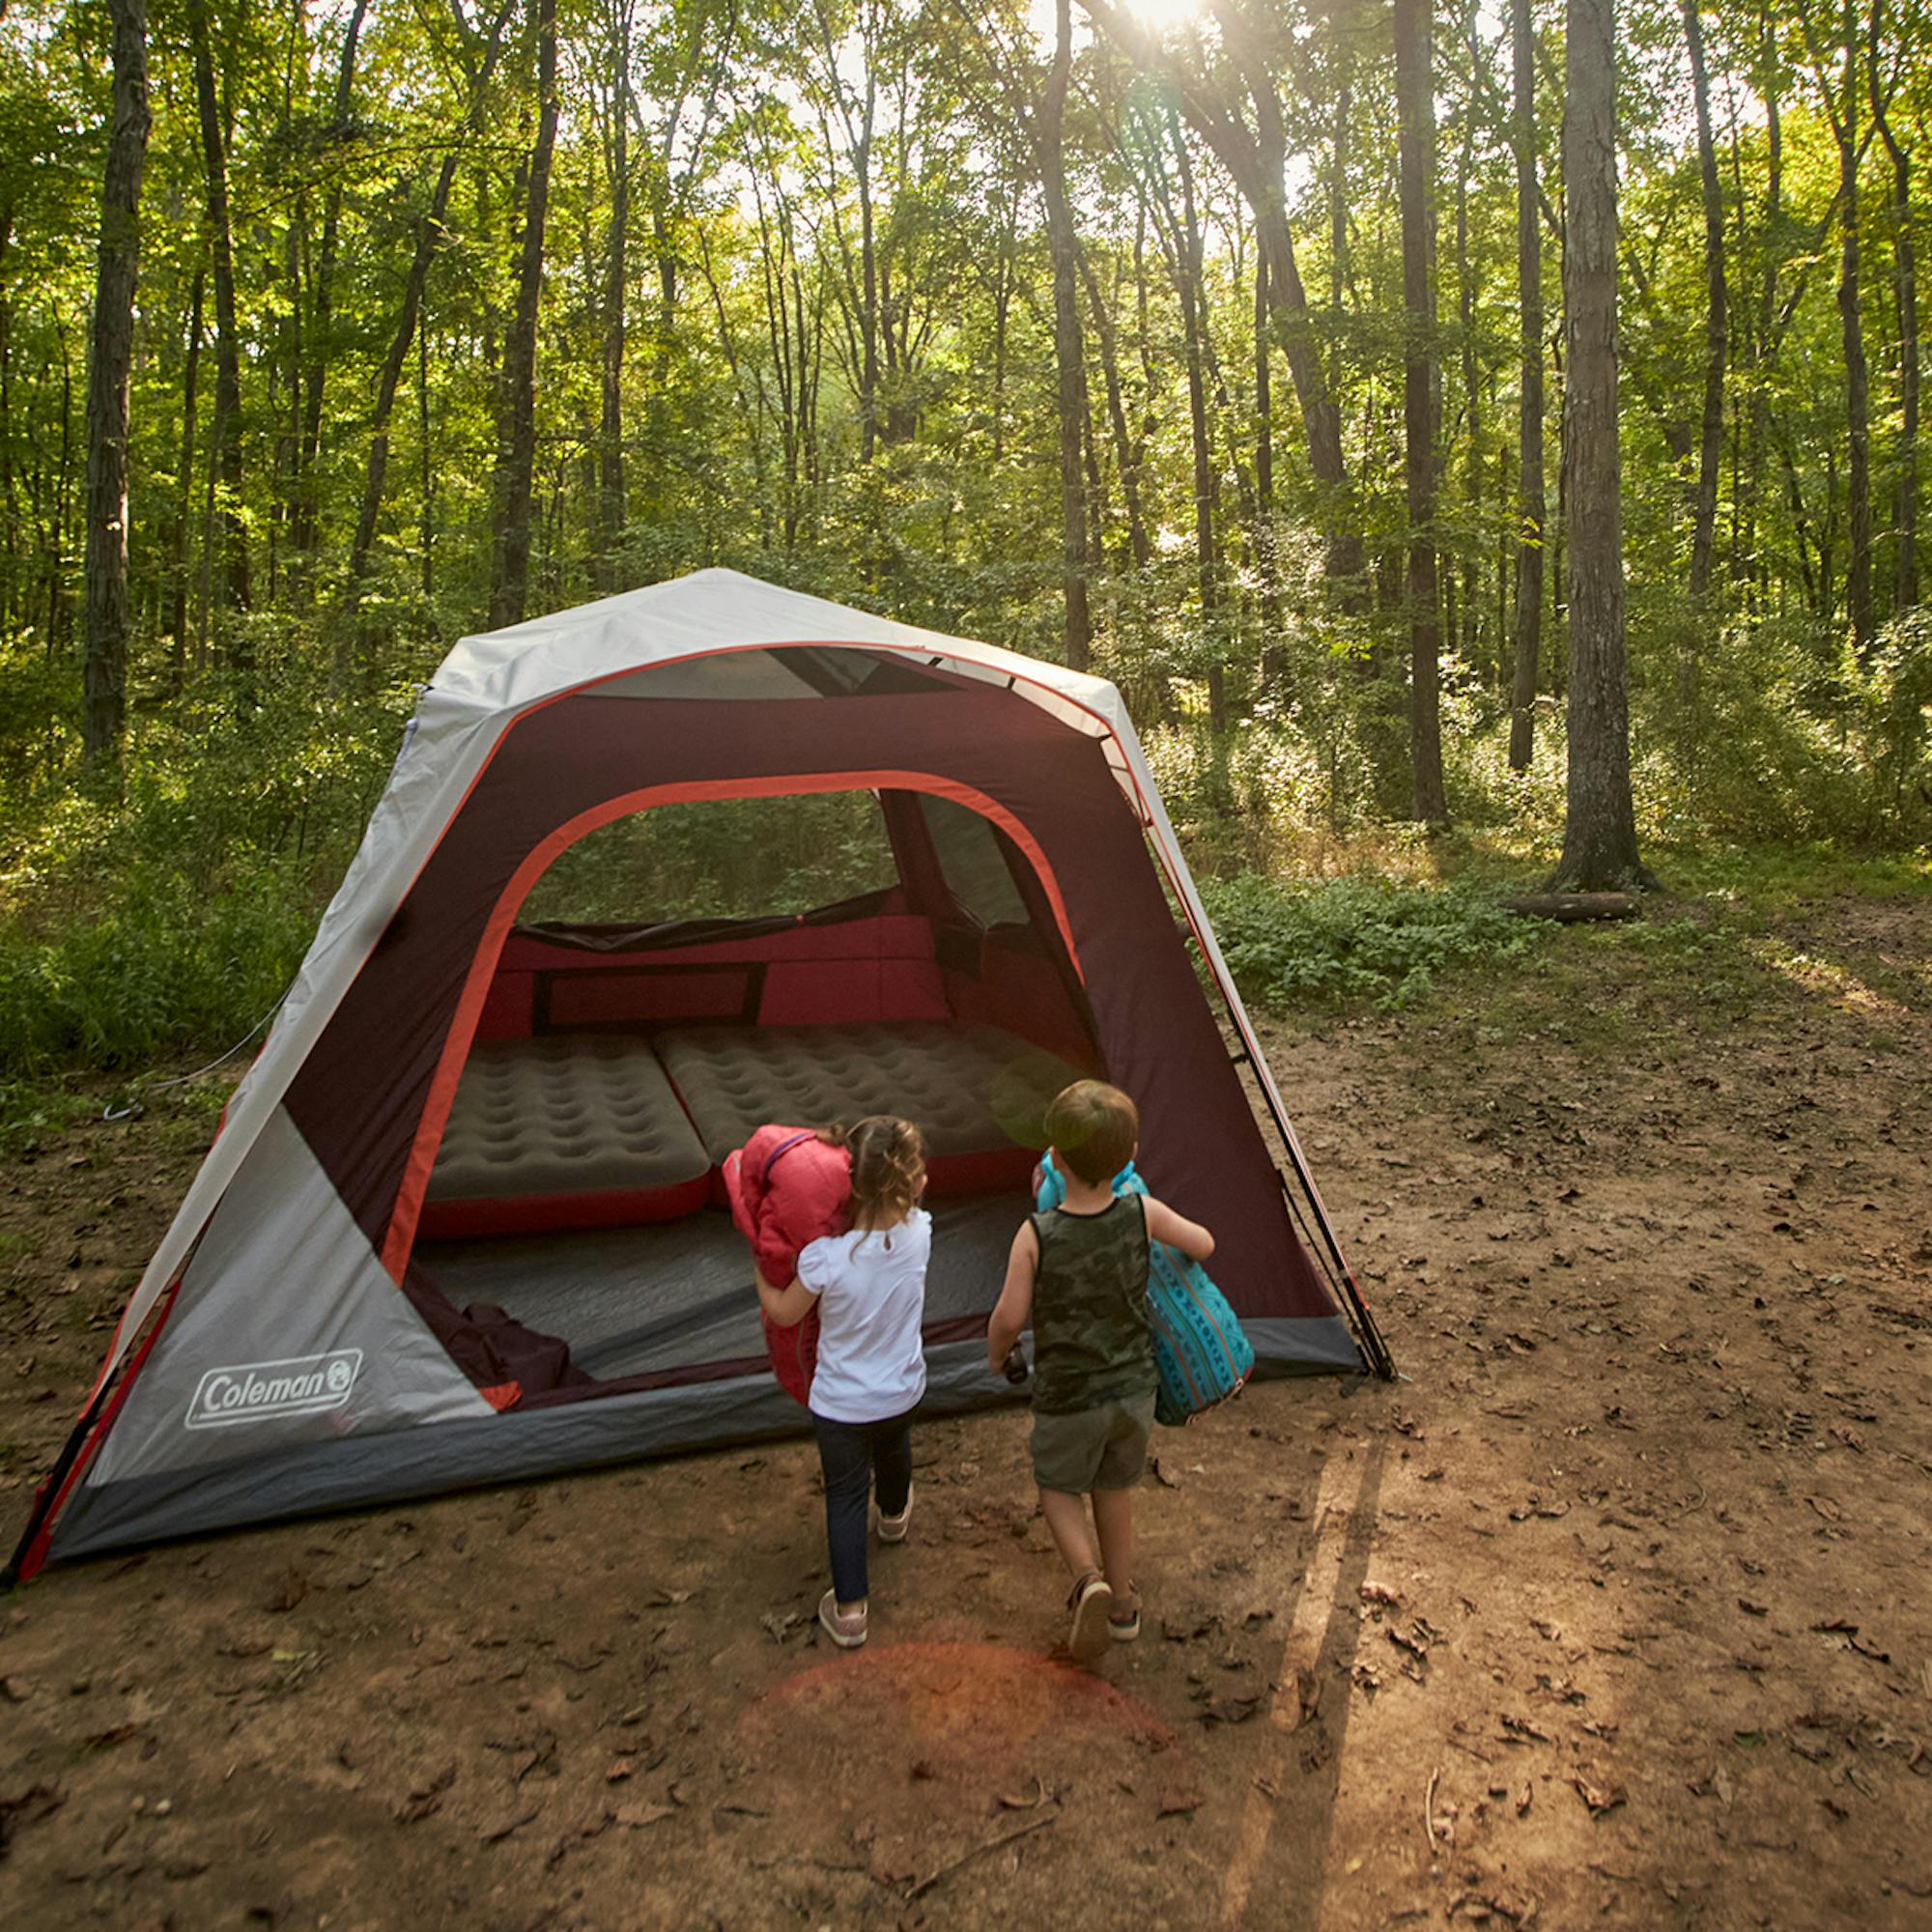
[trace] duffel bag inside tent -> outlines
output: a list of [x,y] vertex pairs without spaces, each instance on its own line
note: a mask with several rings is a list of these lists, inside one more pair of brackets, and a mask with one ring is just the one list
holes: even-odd
[[[1105,1075],[1138,1100],[1149,1185],[1216,1231],[1215,1274],[1255,1346],[1259,1376],[1316,1369],[1389,1373],[1214,940],[1118,691],[1106,681],[712,569],[460,642],[425,690],[361,846],[200,1172],[133,1296],[10,1569],[253,1520],[432,1492],[797,1430],[805,1416],[768,1371],[745,1251],[723,1203],[719,1164],[764,1121],[815,1124],[888,1110],[918,1120],[929,1143],[935,1238],[926,1315],[931,1412],[1013,1398],[985,1365],[983,1338],[1052,1091],[1081,1071]],[[566,850],[669,807],[761,799],[759,825],[837,792],[871,824],[871,873],[839,902],[692,918],[690,905],[637,903],[592,921],[520,920],[534,886]]]

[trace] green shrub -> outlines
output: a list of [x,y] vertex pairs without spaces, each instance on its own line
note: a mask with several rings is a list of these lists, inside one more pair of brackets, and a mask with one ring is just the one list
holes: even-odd
[[1445,970],[1489,965],[1519,956],[1535,944],[1543,927],[1505,912],[1493,889],[1459,883],[1443,887],[1399,886],[1378,875],[1360,874],[1316,883],[1284,882],[1247,874],[1230,879],[1202,881],[1203,895],[1224,956],[1243,997],[1276,1009],[1348,1000],[1369,1000],[1384,1007],[1407,1006],[1422,997]]
[[289,867],[247,856],[232,860],[225,882],[211,893],[178,872],[135,871],[125,877],[114,904],[56,934],[31,932],[15,922],[0,926],[0,1069],[16,1076],[77,1061],[103,1068],[132,1065],[178,1051],[238,1040],[274,1003],[299,964],[313,929],[316,908],[305,882]]

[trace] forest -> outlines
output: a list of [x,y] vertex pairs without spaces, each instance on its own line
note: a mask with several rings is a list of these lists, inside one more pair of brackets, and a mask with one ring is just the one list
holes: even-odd
[[[1932,1896],[1932,675],[1917,268],[1932,189],[1931,0],[0,0],[0,1875],[20,1925],[459,1926],[499,1932],[645,1926],[1793,1927],[1923,1932]],[[1020,1360],[983,1354],[998,1284],[1023,1281],[1029,1152],[1008,1106],[1022,1039],[916,1088],[904,1038],[1042,1036],[1062,1009],[1149,1122],[1131,1170],[1194,1229],[1252,1369],[1153,1431],[1100,1566],[1146,1604],[1074,1666],[1094,1578],[1040,1510]],[[952,781],[897,740],[942,671],[884,661],[852,704],[778,703],[769,657],[712,658],[770,704],[560,702],[491,770],[520,772],[488,867],[452,838],[513,716],[425,686],[458,641],[713,566],[1112,679],[1124,696],[1187,865],[1122,813],[1097,739],[1030,737],[994,673]],[[1001,1182],[936,1200],[912,1305],[918,1414],[857,1612],[824,1575],[833,1481],[787,1382],[724,1205],[758,1130],[804,1148],[811,1123],[972,1096]],[[720,1086],[809,1041],[892,1082],[753,1108],[714,1148],[670,1056],[713,1037]],[[1003,861],[969,768],[1034,745],[1025,808],[1101,782],[1051,865]],[[571,786],[689,753],[684,720],[734,713],[731,772],[881,790],[721,799],[703,773]],[[830,1018],[892,986],[923,1015],[860,1054]],[[631,1166],[585,1182],[580,1053]],[[902,778],[936,907],[929,931],[889,811]],[[811,768],[855,713],[895,751]],[[1572,891],[1619,918],[1523,918]],[[940,859],[948,803],[982,856]],[[519,1098],[454,1132],[462,1094]]]
[[[1102,0],[979,7],[924,0],[14,0],[0,22],[0,1061],[8,1080],[226,1043],[273,1005],[360,834],[420,684],[455,638],[712,563],[1099,671],[1123,688],[1237,959],[1297,951],[1303,991],[1385,993],[1446,946],[1505,955],[1512,941],[1484,895],[1408,891],[1449,873],[1625,884],[1668,871],[1672,854],[1769,845],[1910,854],[1932,828],[1932,634],[1920,608],[1917,252],[1932,25],[1918,0],[1820,6],[1457,0]],[[809,814],[790,838],[728,853],[811,880],[840,834]],[[1396,927],[1387,972],[1361,972],[1350,931]],[[1578,857],[1578,811],[1608,815],[1611,846]],[[671,853],[695,894],[721,852]]]

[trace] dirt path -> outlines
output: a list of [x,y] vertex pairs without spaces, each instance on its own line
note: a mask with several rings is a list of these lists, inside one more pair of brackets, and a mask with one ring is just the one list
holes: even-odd
[[[878,1557],[871,1647],[837,1657],[811,1629],[821,1561],[810,1450],[794,1442],[252,1532],[53,1573],[0,1606],[0,1881],[17,1924],[387,1926],[1167,1925],[1920,1926],[1932,1920],[1932,1594],[1926,1546],[1932,1450],[1931,906],[1844,899],[1810,905],[1756,939],[1562,934],[1520,986],[1461,993],[1420,1016],[1276,1029],[1267,1041],[1339,1224],[1407,1379],[1392,1388],[1321,1380],[1264,1386],[1159,1448],[1141,1504],[1149,1633],[1091,1679],[1053,1660],[1059,1584],[1026,1487],[1023,1416],[992,1414],[923,1429],[914,1542]],[[0,1193],[0,1501],[13,1522],[58,1441],[119,1297],[193,1166],[194,1122],[157,1116],[50,1141]]]

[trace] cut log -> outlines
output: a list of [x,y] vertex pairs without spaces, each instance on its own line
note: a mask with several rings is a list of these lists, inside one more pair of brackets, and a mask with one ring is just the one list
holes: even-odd
[[1567,923],[1634,917],[1638,908],[1635,895],[1624,893],[1601,892],[1524,895],[1506,898],[1501,902],[1506,910],[1519,916],[1539,918]]

